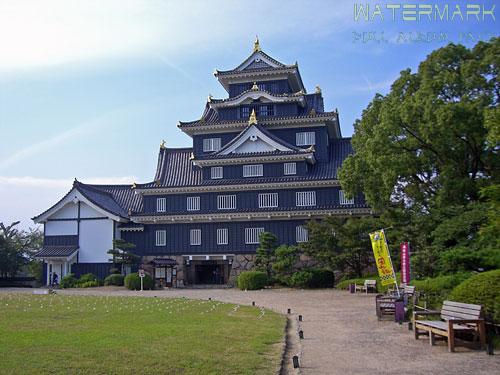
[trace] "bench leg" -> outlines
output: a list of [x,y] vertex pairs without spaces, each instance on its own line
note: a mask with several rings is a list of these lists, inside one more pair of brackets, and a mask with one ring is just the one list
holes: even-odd
[[448,348],[449,352],[454,352],[455,346],[455,340],[454,335],[453,322],[449,320],[448,323]]
[[414,319],[413,324],[414,336],[417,341],[419,338],[419,334],[418,329],[415,324],[415,320]]
[[485,325],[484,321],[482,321],[478,323],[479,336],[481,347],[481,349],[484,349],[486,346],[486,334]]
[[431,331],[429,331],[429,342],[430,346],[433,346],[435,342],[434,335],[435,334]]

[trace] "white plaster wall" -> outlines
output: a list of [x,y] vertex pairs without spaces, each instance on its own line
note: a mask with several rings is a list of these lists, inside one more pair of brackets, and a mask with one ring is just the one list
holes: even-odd
[[83,202],[81,202],[80,215],[81,218],[90,218],[101,217],[105,217],[103,214],[94,209]]
[[114,223],[113,220],[108,219],[104,220],[89,220],[80,222],[80,235],[79,244],[80,248],[79,253],[79,262],[84,263],[86,262],[91,263],[100,263],[107,262],[110,257],[107,253],[108,250],[112,248],[113,228]]
[[69,218],[75,218],[77,217],[78,209],[78,205],[72,202],[69,202],[51,216],[49,217],[50,219]]
[[247,140],[234,151],[234,153],[260,152],[274,151],[274,147],[271,146],[265,142],[260,139],[258,139],[255,141]]
[[45,223],[45,235],[77,235],[77,220],[71,221],[49,221]]

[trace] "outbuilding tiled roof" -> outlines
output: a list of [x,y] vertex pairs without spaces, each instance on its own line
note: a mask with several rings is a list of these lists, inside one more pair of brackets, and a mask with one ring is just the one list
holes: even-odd
[[35,257],[39,258],[62,257],[66,257],[70,256],[75,252],[77,251],[79,247],[77,246],[44,246],[39,252],[35,254]]
[[134,211],[138,211],[142,210],[142,197],[133,190],[131,185],[102,185],[84,184],[77,181],[78,190],[88,199],[103,209],[122,217],[128,218],[128,210]]

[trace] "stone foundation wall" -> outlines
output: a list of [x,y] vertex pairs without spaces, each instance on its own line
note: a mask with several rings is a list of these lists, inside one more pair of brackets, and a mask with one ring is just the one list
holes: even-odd
[[234,256],[229,276],[228,285],[231,286],[235,286],[237,277],[241,272],[250,270],[254,267],[255,263],[255,254],[245,254],[243,255],[238,255]]

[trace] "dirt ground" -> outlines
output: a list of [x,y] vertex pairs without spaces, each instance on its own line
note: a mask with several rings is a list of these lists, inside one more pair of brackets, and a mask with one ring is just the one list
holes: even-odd
[[[485,351],[474,350],[458,347],[455,353],[449,353],[445,342],[439,340],[436,346],[430,347],[428,340],[424,337],[416,340],[406,324],[400,325],[390,321],[379,322],[375,315],[374,295],[350,294],[344,291],[330,290],[300,290],[280,289],[256,291],[240,291],[236,289],[175,289],[138,292],[134,292],[114,287],[76,289],[57,291],[62,294],[84,294],[137,295],[164,297],[184,297],[198,299],[211,299],[227,302],[251,305],[254,300],[256,304],[284,314],[290,309],[292,343],[290,356],[298,354],[300,361],[300,371],[294,370],[288,365],[289,373],[341,375],[354,374],[438,374],[443,375],[447,374],[460,375],[500,374],[500,353],[489,357]],[[297,336],[298,329],[303,331],[304,339],[300,341]],[[298,321],[299,314],[303,316],[303,322]],[[0,289],[0,291],[11,291],[15,289]],[[18,289],[25,292],[31,291]]]

